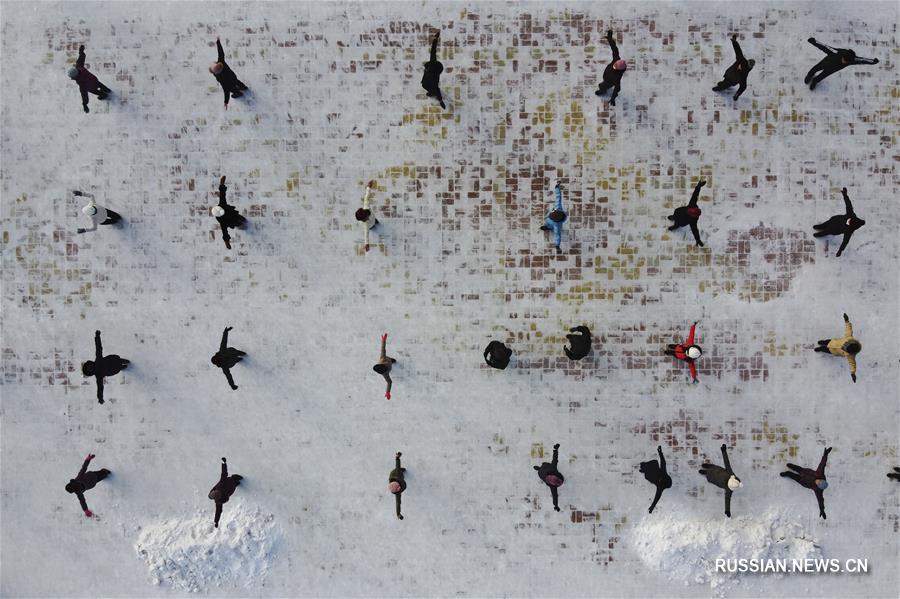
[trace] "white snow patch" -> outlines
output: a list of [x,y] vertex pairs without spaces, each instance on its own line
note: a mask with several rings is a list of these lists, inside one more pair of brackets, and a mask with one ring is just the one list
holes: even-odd
[[[760,516],[740,516],[729,519],[719,518],[712,520],[686,519],[668,515],[647,515],[632,531],[632,543],[643,562],[671,579],[686,584],[706,584],[719,592],[738,584],[748,584],[759,574],[716,572],[715,563],[716,558],[726,559],[769,560],[787,559],[789,568],[792,559],[822,558],[821,548],[808,532],[798,523],[791,520],[776,510],[771,510]],[[779,579],[783,574],[770,574]]]
[[282,531],[275,523],[274,515],[263,511],[258,507],[247,507],[240,503],[225,505],[218,530],[213,527],[213,505],[210,501],[210,508],[187,519],[168,519],[144,526],[135,545],[138,554],[148,565],[148,570],[156,584],[168,584],[174,588],[195,592],[215,587],[258,587],[265,577],[274,561],[277,547],[282,537]]

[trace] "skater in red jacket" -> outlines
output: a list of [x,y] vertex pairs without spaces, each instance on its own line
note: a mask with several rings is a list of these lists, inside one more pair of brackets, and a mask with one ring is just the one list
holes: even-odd
[[832,448],[828,446],[825,450],[817,469],[813,470],[808,468],[804,468],[788,462],[787,466],[791,471],[780,472],[780,476],[790,478],[805,487],[814,491],[816,496],[820,512],[820,517],[827,519],[824,506],[824,499],[823,492],[828,486],[825,474],[825,469],[828,456]]
[[695,333],[697,322],[694,322],[690,329],[687,341],[683,344],[669,344],[664,353],[667,355],[673,356],[688,363],[693,381],[698,382],[696,367],[694,363],[702,354],[702,349],[694,343]]

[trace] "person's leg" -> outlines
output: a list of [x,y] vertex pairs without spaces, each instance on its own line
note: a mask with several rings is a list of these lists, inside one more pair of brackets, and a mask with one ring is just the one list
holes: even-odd
[[827,58],[824,58],[811,68],[804,80],[804,83],[808,84],[812,79],[816,72],[825,68],[825,65],[827,61]]
[[790,472],[781,472],[779,476],[789,478],[799,483],[801,482],[800,477],[796,473]]
[[713,90],[714,91],[722,91],[732,87],[736,84],[730,83],[726,80],[722,80],[721,82],[717,83]]
[[595,92],[595,95],[600,96],[606,93],[613,85],[604,81],[599,84],[598,88]]
[[815,76],[810,82],[809,87],[812,91],[822,80],[842,69],[840,67],[836,68],[831,68],[823,69],[822,72]]

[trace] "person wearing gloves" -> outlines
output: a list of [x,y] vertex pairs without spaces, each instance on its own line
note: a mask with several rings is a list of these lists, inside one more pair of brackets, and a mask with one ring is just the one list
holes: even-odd
[[399,520],[405,519],[401,513],[401,495],[405,490],[407,486],[405,480],[405,473],[406,469],[401,466],[401,452],[395,453],[395,468],[389,473],[389,490],[395,497],[396,515]]
[[747,88],[747,77],[755,65],[755,60],[751,59],[749,60],[745,59],[737,40],[737,36],[733,35],[731,40],[735,54],[735,61],[726,71],[721,82],[719,82],[712,90],[717,92],[727,90],[735,85],[739,85],[737,92],[733,95],[733,100],[737,101]]
[[546,214],[544,224],[539,228],[543,231],[547,232],[552,231],[555,237],[555,245],[558,251],[561,249],[561,241],[563,224],[567,219],[567,213],[563,210],[562,203],[562,196],[560,182],[557,180],[554,185],[554,189],[556,200],[555,207]]
[[488,345],[484,351],[484,358],[487,364],[493,368],[502,370],[506,369],[509,364],[512,354],[512,350],[508,348],[505,344],[499,341],[492,340]]
[[565,335],[570,342],[571,348],[564,346],[564,352],[569,359],[574,360],[580,360],[586,356],[590,352],[592,339],[590,330],[585,325],[580,325],[570,329],[570,334]]
[[219,192],[219,203],[211,208],[211,214],[215,217],[221,228],[223,240],[227,249],[231,249],[230,242],[231,238],[228,232],[228,228],[234,228],[243,229],[247,223],[246,218],[239,214],[237,210],[234,206],[228,204],[226,198],[227,186],[225,185],[226,177],[224,174],[220,179]]
[[606,67],[603,74],[603,80],[598,86],[598,90],[595,91],[595,95],[602,96],[612,87],[613,93],[609,101],[610,105],[615,106],[617,97],[620,91],[620,84],[627,67],[626,62],[620,57],[618,48],[613,37],[613,30],[608,30],[606,38],[612,50],[612,60]]
[[855,213],[851,202],[849,198],[847,189],[845,186],[842,190],[843,197],[845,204],[845,214],[833,216],[823,223],[815,225],[813,228],[817,231],[813,236],[817,238],[833,235],[843,235],[842,242],[835,256],[840,257],[854,232],[865,224],[864,220],[858,218]]
[[228,383],[232,390],[237,390],[239,386],[235,385],[230,369],[242,360],[246,353],[240,350],[227,346],[228,340],[228,334],[232,327],[226,327],[223,332],[218,352],[211,358],[211,362],[216,366],[222,369]]
[[694,322],[690,328],[688,339],[684,344],[669,344],[664,352],[665,355],[673,356],[688,363],[692,379],[694,383],[698,382],[696,366],[695,361],[701,357],[702,353],[700,346],[695,344],[695,335],[697,322]]
[[84,494],[87,490],[92,489],[100,481],[106,478],[111,472],[106,468],[96,471],[87,471],[89,464],[96,456],[92,453],[87,455],[80,470],[77,475],[66,484],[65,489],[69,494],[76,494],[82,509],[86,517],[92,517],[93,513],[87,506]]
[[227,502],[240,483],[243,477],[240,475],[228,475],[228,471],[226,457],[221,457],[221,470],[220,479],[208,494],[208,498],[215,502],[214,528],[218,528],[219,522],[222,512],[222,505]]
[[425,69],[421,83],[422,87],[426,90],[426,97],[435,97],[438,101],[442,109],[446,109],[442,96],[439,84],[440,76],[443,70],[443,64],[437,60],[437,47],[440,37],[440,31],[436,32],[432,42],[429,61],[423,64]]
[[652,513],[661,497],[664,490],[672,487],[672,480],[667,471],[665,459],[660,445],[657,449],[659,457],[659,461],[653,460],[641,462],[639,468],[640,472],[644,474],[645,479],[656,486],[656,492],[648,513]]
[[852,325],[849,320],[848,315],[844,312],[844,337],[837,339],[827,339],[819,340],[818,345],[813,351],[824,353],[829,353],[836,356],[844,357],[847,359],[850,369],[851,378],[854,383],[858,380],[856,375],[857,369],[856,356],[861,350],[861,344],[853,335]]
[[554,510],[558,512],[560,511],[558,504],[558,489],[564,482],[564,476],[557,470],[558,460],[558,450],[560,445],[558,443],[553,446],[552,463],[544,462],[539,466],[532,466],[538,473],[539,478],[549,487],[551,492]]
[[731,498],[734,491],[742,487],[742,483],[732,470],[727,453],[726,444],[721,444],[721,450],[725,466],[723,467],[709,463],[704,463],[699,471],[700,474],[705,476],[709,482],[716,486],[725,490],[725,515],[730,518],[731,516]]
[[795,464],[789,463],[786,465],[791,471],[780,472],[780,476],[792,479],[804,487],[813,490],[816,496],[819,508],[820,518],[827,519],[825,511],[823,491],[829,486],[825,476],[825,469],[828,456],[833,448],[829,447],[824,450],[824,453],[816,470],[800,467]]
[[85,113],[89,113],[88,103],[89,99],[88,93],[97,95],[100,100],[105,100],[112,91],[99,81],[97,77],[88,70],[85,66],[85,45],[79,46],[79,54],[75,66],[69,68],[67,72],[68,76],[77,83],[80,89],[83,109]]
[[369,237],[370,231],[380,223],[370,208],[370,197],[372,188],[377,184],[374,180],[370,180],[367,185],[363,200],[362,207],[356,210],[355,215],[356,220],[364,225],[364,249],[367,253],[370,248]]
[[130,361],[114,354],[103,356],[101,338],[101,333],[98,329],[95,333],[95,360],[82,362],[82,371],[84,376],[95,376],[97,384],[97,397],[100,404],[104,404],[104,378],[117,374],[128,367]]
[[849,49],[834,48],[818,42],[811,36],[807,41],[825,53],[827,55],[809,71],[805,78],[804,83],[809,84],[809,89],[814,90],[817,84],[829,76],[849,66],[858,65],[874,65],[879,63],[877,58],[872,59],[857,57],[854,51]]
[[224,104],[225,110],[227,110],[230,97],[237,98],[241,97],[248,88],[244,83],[239,80],[225,61],[224,52],[219,39],[217,37],[216,44],[218,54],[216,62],[209,66],[209,70],[222,87],[224,95]]
[[92,220],[92,228],[89,229],[81,228],[76,229],[78,234],[96,231],[99,225],[112,225],[119,222],[122,217],[117,213],[109,209],[97,205],[93,194],[84,192],[75,189],[72,194],[77,197],[85,197],[89,198],[89,203],[82,208],[82,213]]
[[685,226],[689,226],[697,245],[703,248],[704,244],[701,240],[698,228],[698,221],[701,214],[701,209],[697,206],[700,190],[706,185],[706,180],[700,180],[697,184],[688,205],[676,208],[672,215],[666,217],[674,223],[667,230],[673,231]]
[[373,370],[384,377],[387,385],[385,396],[387,400],[391,399],[392,380],[390,374],[393,365],[396,361],[395,359],[386,355],[386,341],[388,334],[384,333],[381,338],[381,347],[380,356],[378,362],[373,366]]

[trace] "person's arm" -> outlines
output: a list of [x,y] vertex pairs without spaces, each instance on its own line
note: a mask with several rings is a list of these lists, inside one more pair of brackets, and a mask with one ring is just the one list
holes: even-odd
[[227,205],[226,197],[227,187],[225,184],[226,176],[223,175],[220,179],[219,192],[219,205],[224,209]]
[[219,521],[222,513],[222,503],[216,501],[215,505],[214,528],[218,528]]
[[558,512],[560,511],[558,504],[558,492],[557,487],[550,487],[554,510]]
[[733,492],[729,489],[725,489],[725,513],[727,517],[731,518],[731,509],[730,511],[731,504],[731,500]]
[[79,53],[77,61],[75,66],[79,68],[83,68],[85,63],[86,57],[84,50],[86,46],[82,45],[79,48]]
[[556,201],[555,209],[563,213],[562,198],[561,186],[558,183],[554,189]]
[[649,509],[649,513],[652,513],[663,493],[664,489],[661,485],[657,485],[655,495],[651,505]]
[[89,101],[87,89],[80,86],[80,91],[82,102],[83,108],[85,113],[89,113],[88,102]]
[[689,226],[694,238],[697,245],[703,247],[705,243],[702,242],[696,220],[692,220],[689,222]]
[[234,382],[229,368],[223,368],[223,371],[226,377],[227,381],[233,391],[238,389],[238,387]]
[[809,37],[807,41],[819,49],[827,54],[833,54],[837,51],[834,48],[818,42],[813,37]]
[[561,249],[562,225],[562,223],[554,223],[555,243],[556,249]]
[[741,64],[745,70],[748,66],[747,62],[743,54],[740,46],[737,40],[737,36],[736,35],[731,38],[732,45],[735,53],[736,61],[741,63]]
[[853,64],[856,65],[864,64],[871,65],[878,64],[879,60],[876,58],[865,58],[857,56],[854,60]]
[[847,187],[842,188],[842,193],[845,205],[846,215],[849,216],[856,216],[850,199],[848,195]]
[[387,385],[385,395],[386,399],[391,399],[392,380],[389,373],[385,372],[383,375]]
[[606,38],[611,48],[613,57],[612,60],[615,61],[620,60],[619,50],[614,40],[613,35],[613,30],[608,30]]
[[226,111],[228,106],[230,95],[230,93],[228,89],[223,84],[224,104]]
[[729,475],[733,475],[734,473],[731,467],[727,452],[727,448],[725,444],[722,444],[720,447],[724,462],[724,466],[727,471]]
[[401,493],[395,493],[395,502],[396,514],[399,520],[403,520],[403,517],[401,513]]
[[690,373],[693,381],[698,382],[697,372],[696,367],[694,361],[690,361],[689,363],[688,361]]
[[82,228],[78,228],[77,231],[79,233],[83,233],[96,231],[98,228],[99,220],[96,215],[90,217],[92,222],[92,227],[88,229]]
[[699,194],[702,187],[705,186],[706,182],[705,180],[700,180],[695,187],[688,205],[690,207],[696,206],[699,198]]
[[435,36],[432,42],[430,53],[430,62],[437,62],[437,54],[436,56],[438,41],[439,43],[439,33],[435,35]]
[[745,75],[741,80],[739,84],[739,88],[733,97],[733,100],[737,101],[742,94],[743,94],[747,87],[746,80],[746,70]]
[[695,331],[697,323],[698,322],[694,322],[691,326],[689,331],[689,335],[686,343],[689,347],[690,346],[694,344]]
[[824,477],[824,471],[826,467],[827,461],[828,456],[832,448],[826,448],[821,459],[816,471],[816,475],[819,477]]
[[77,478],[83,476],[87,470],[92,459],[95,457],[94,454],[89,454],[84,461],[82,466],[78,473]]
[[850,368],[851,378],[854,383],[855,383],[857,379],[856,375],[857,367],[855,356],[851,355],[848,355],[847,359]]
[[386,357],[386,341],[388,334],[384,333],[381,338],[380,360],[384,360]]
[[95,376],[97,384],[97,398],[99,403],[104,403],[104,387],[103,376],[98,374]]
[[365,194],[363,200],[363,208],[367,210],[369,209],[370,201],[371,187],[374,182],[370,181],[366,188]]
[[663,454],[661,447],[662,446],[658,446],[657,451],[658,451],[659,459],[659,464],[662,471],[665,472],[666,470],[666,461]]
[[82,509],[86,516],[90,517],[92,515],[89,509],[84,496],[80,491],[76,495],[78,499]]
[[227,347],[227,343],[228,333],[233,327],[226,327],[223,332],[220,344],[219,352],[224,351]]
[[853,332],[852,325],[847,314],[844,312],[843,317],[845,325],[844,326],[844,337],[853,337]]
[[220,483],[228,478],[228,471],[226,458],[223,457],[221,461]]
[[217,51],[217,62],[225,63],[225,58],[223,48],[218,37],[216,41]]
[[102,352],[101,333],[98,329],[95,333],[95,359],[98,363],[102,358]]
[[231,238],[228,232],[227,228],[225,224],[222,220],[218,220],[222,231],[222,237],[224,242],[227,249],[231,249],[231,245],[230,242]]
[[854,231],[850,230],[845,232],[843,236],[842,242],[836,254],[836,257],[840,257],[842,253],[848,244],[850,239],[852,236]]
[[610,105],[615,106],[615,102],[618,95],[620,91],[621,87],[620,81],[616,81],[614,85],[613,92],[611,96],[609,101]]
[[816,496],[819,507],[820,515],[823,519],[827,519],[825,511],[824,500],[824,496],[822,490],[817,487],[813,489]]
[[395,468],[397,469],[401,469],[401,459],[402,453],[398,451],[395,455]]
[[558,464],[558,454],[559,444],[555,444],[553,447],[552,462],[553,467],[556,468]]

